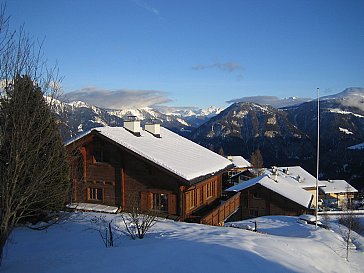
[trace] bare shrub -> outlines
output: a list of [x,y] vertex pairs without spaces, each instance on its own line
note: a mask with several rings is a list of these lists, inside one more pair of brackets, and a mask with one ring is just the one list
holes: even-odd
[[[356,233],[360,234],[364,231],[364,227],[360,221],[360,220],[353,210],[352,203],[348,196],[344,207],[343,208],[344,214],[340,217],[338,222],[342,225],[346,227],[347,228],[342,228],[340,232],[343,238],[345,243],[346,253],[346,260],[349,261],[349,251],[353,243],[354,238],[355,240]],[[349,192],[349,187],[348,185],[346,192]]]
[[90,220],[93,225],[92,229],[97,230],[106,248],[113,247],[114,247],[116,242],[120,237],[120,229],[115,225],[114,220],[114,219],[109,220],[105,215],[99,215],[101,216],[96,216]]
[[124,213],[120,215],[124,223],[126,231],[134,241],[136,238],[143,239],[145,235],[151,229],[156,223],[157,217],[157,213],[151,210],[143,211],[140,204],[139,200],[134,200],[130,201],[131,205],[130,208]]

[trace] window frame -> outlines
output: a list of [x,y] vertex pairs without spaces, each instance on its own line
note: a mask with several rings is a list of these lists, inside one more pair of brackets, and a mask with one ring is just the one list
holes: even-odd
[[152,210],[157,211],[163,212],[167,212],[168,214],[168,201],[169,203],[168,193],[152,192]]
[[216,181],[211,181],[212,182],[208,182],[206,185],[206,198],[208,199],[213,197],[214,195],[214,182]]
[[189,209],[191,209],[195,207],[196,205],[196,201],[195,190],[192,190],[188,192],[189,196]]
[[[87,190],[87,199],[91,201],[101,201],[101,203],[104,199],[104,189],[102,188],[92,187],[88,187]],[[101,196],[101,200],[100,198]]]

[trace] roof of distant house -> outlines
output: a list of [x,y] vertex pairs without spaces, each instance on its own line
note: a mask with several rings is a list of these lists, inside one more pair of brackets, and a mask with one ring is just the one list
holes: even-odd
[[312,194],[305,190],[292,183],[289,177],[287,180],[287,177],[278,175],[277,176],[266,174],[257,177],[241,183],[225,190],[227,191],[240,191],[251,187],[258,184],[272,191],[277,193],[294,202],[307,208],[309,207],[312,199]]
[[[301,167],[299,166],[291,166],[287,167],[273,167],[278,171],[278,175],[281,176],[289,178],[290,181],[297,184],[299,187],[304,188],[311,188],[316,186],[316,178],[308,172]],[[272,173],[272,167],[271,169],[267,169],[265,173],[270,174]],[[318,186],[320,187],[325,185],[320,181],[318,181]]]
[[162,167],[182,178],[189,181],[208,175],[212,175],[216,173],[232,166],[231,162],[227,159],[169,130],[162,127],[160,129],[160,138],[154,136],[141,128],[140,136],[136,136],[123,127],[97,127],[78,136],[66,142],[65,145],[69,145],[79,139],[94,132],[100,134],[133,152]]
[[335,193],[355,193],[359,191],[356,189],[344,180],[329,180],[327,181],[321,181],[324,185],[325,186],[319,188],[326,194]]
[[233,163],[236,168],[247,168],[252,166],[250,162],[245,159],[244,157],[240,156],[228,156],[227,158]]

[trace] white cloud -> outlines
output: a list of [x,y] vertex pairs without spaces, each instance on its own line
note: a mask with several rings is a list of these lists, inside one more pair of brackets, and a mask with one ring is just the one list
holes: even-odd
[[344,106],[353,107],[360,109],[362,111],[364,111],[364,97],[360,96],[350,96],[352,97],[347,97],[343,99],[342,98],[342,103]]
[[129,90],[125,89],[113,90],[101,89],[93,87],[87,87],[67,93],[65,96],[67,100],[72,101],[78,100],[103,108],[113,109],[138,108],[154,106],[164,104],[169,102],[172,100],[168,96],[167,92],[152,90]]
[[216,62],[218,63],[208,64],[198,64],[192,67],[192,68],[196,70],[200,70],[211,69],[211,68],[229,72],[239,71],[243,70],[243,67],[239,64],[235,62],[230,62],[222,63]]
[[160,17],[160,15],[159,10],[151,6],[145,2],[141,0],[132,0],[136,5],[151,13],[152,13],[158,17]]

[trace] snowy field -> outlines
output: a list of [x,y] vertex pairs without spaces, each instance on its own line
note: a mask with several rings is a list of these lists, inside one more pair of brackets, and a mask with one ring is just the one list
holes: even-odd
[[[358,235],[354,242],[356,246],[350,250],[349,263],[345,258],[345,245],[339,233],[321,228],[317,230],[311,225],[298,223],[296,217],[273,216],[256,218],[259,232],[255,232],[237,228],[227,227],[215,227],[193,224],[175,222],[168,220],[159,220],[145,239],[132,240],[123,232],[113,248],[105,248],[95,225],[90,221],[97,213],[74,213],[66,222],[56,225],[45,231],[36,231],[25,228],[17,228],[13,234],[11,240],[6,249],[6,255],[0,272],[57,272],[61,273],[72,272],[171,272],[175,273],[182,272],[342,272],[363,272],[364,266],[363,237]],[[255,225],[248,221],[235,223],[236,226]],[[122,220],[118,217],[113,221],[122,227]],[[105,215],[113,219],[116,215]],[[338,230],[334,220],[332,225]]]

